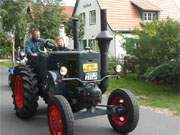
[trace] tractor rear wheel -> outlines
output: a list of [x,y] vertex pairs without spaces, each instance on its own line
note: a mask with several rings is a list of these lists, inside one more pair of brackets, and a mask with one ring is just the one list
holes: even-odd
[[124,89],[116,89],[118,90],[114,90],[110,95],[108,101],[108,105],[112,105],[115,108],[116,112],[117,113],[109,114],[108,115],[108,119],[110,123],[114,130],[118,132],[118,133],[122,133],[124,134],[128,133],[132,131],[136,128],[139,118],[139,108],[136,100],[134,95],[128,90]]
[[68,102],[63,96],[59,95],[51,98],[48,107],[48,121],[49,129],[51,133],[51,135],[73,135],[74,126],[73,125],[74,121],[74,117],[72,111],[72,110],[69,103]]
[[33,73],[31,68],[27,66],[17,66],[16,68],[15,66],[15,71],[13,77],[12,86],[13,96],[12,94],[13,99],[13,103],[15,107],[16,115],[20,118],[25,119],[29,118],[33,116],[37,110],[38,105],[37,100],[38,102],[38,93],[37,82],[38,84],[36,77],[34,73]]

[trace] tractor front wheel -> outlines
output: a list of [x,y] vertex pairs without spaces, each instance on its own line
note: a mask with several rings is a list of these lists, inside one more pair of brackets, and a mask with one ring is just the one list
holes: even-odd
[[111,114],[108,114],[108,119],[111,125],[116,132],[124,134],[128,133],[132,131],[136,128],[139,118],[139,108],[136,100],[134,95],[128,90],[124,89],[116,89],[118,90],[114,90],[110,95],[108,101],[108,105],[110,105],[115,109],[112,109],[116,111]]
[[48,121],[49,129],[51,133],[51,135],[73,135],[74,129],[73,125],[74,121],[74,118],[71,107],[70,107],[69,103],[63,96],[59,95],[60,96],[55,96],[51,98],[48,107]]

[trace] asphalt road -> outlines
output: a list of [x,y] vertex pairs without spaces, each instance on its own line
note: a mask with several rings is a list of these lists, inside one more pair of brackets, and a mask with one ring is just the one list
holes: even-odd
[[[8,87],[7,84],[7,69],[5,68],[0,68],[0,135],[50,135],[48,128],[46,114],[46,109],[47,107],[41,99],[39,102],[39,107],[37,115],[31,119],[26,121],[21,120],[16,117],[15,112],[13,109],[11,94],[11,92]],[[140,109],[140,120],[137,128],[132,132],[128,135],[180,135],[180,119],[176,119],[176,118],[144,109]],[[97,117],[89,119],[77,120],[75,122],[75,135],[118,135],[111,127],[108,121],[106,116],[101,116],[103,117]]]

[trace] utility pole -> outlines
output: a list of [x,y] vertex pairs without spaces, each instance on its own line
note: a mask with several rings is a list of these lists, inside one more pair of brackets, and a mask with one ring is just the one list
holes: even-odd
[[15,45],[14,34],[12,40],[12,47],[13,45],[12,49],[13,47],[12,52],[12,58],[13,62],[12,60],[13,66],[14,68],[15,62]]
[[12,66],[16,65],[15,64],[15,36],[14,32],[13,32],[9,33],[9,34],[12,44]]

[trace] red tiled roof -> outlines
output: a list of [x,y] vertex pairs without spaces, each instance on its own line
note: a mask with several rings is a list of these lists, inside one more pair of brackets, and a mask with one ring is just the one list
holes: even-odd
[[[113,31],[130,31],[134,29],[134,28],[141,29],[141,25],[140,22],[142,21],[141,18],[138,8],[142,9],[140,10],[151,11],[159,11],[160,15],[159,19],[164,19],[168,17],[180,21],[180,10],[177,6],[174,0],[97,0],[97,1],[99,4],[101,9],[107,9],[107,18],[109,26],[110,26]],[[76,9],[78,5],[81,0],[77,0],[73,14],[76,12]]]
[[69,17],[71,17],[74,9],[74,7],[70,6],[64,6],[64,13]]
[[141,18],[136,8],[131,4],[130,0],[98,0],[99,3],[101,8],[103,9],[107,9],[107,19],[109,24],[112,29],[112,30],[117,31],[130,31],[134,29],[134,28],[141,29],[141,25],[140,24]]
[[159,19],[167,19],[165,18],[169,17],[178,21],[180,21],[180,9],[179,9],[177,4],[176,4],[175,0],[148,0],[151,2],[161,8],[161,10],[159,15]]
[[150,2],[151,1],[145,0],[131,0],[132,3],[136,6],[142,10],[147,11],[160,11],[160,8]]

